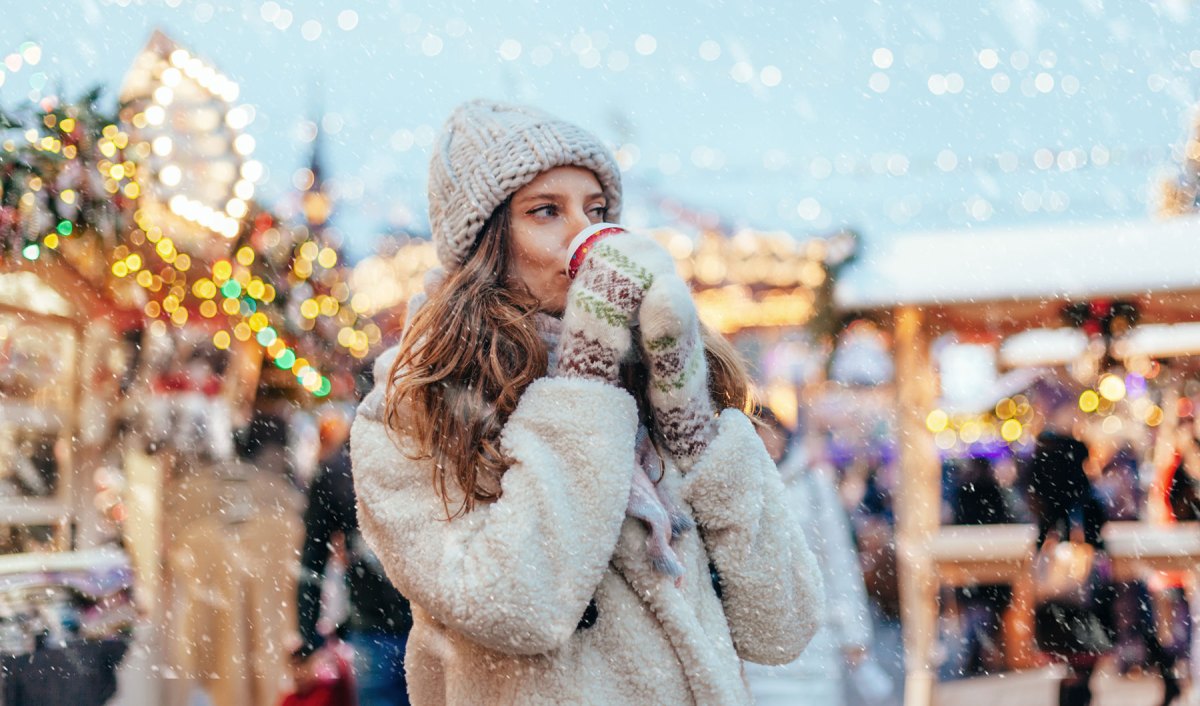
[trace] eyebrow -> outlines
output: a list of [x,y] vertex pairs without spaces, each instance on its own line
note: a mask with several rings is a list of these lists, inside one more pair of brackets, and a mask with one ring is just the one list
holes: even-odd
[[[560,202],[565,199],[562,194],[551,192],[540,192],[524,196],[514,203],[521,204],[533,201],[545,200],[555,202]],[[589,201],[606,197],[602,192],[597,192],[587,196],[584,200]]]

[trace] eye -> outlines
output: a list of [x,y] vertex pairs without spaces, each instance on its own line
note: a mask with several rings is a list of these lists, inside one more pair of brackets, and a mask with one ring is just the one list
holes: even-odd
[[558,214],[558,206],[551,204],[540,206],[528,211],[528,215],[534,215],[544,217],[552,217]]
[[607,214],[608,210],[607,206],[603,205],[599,205],[592,208],[590,212],[596,214],[599,218],[603,219]]

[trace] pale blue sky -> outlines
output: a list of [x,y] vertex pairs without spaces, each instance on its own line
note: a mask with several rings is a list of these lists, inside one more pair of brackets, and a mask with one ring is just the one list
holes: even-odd
[[44,49],[41,64],[8,75],[0,90],[0,105],[11,108],[26,97],[39,71],[72,96],[98,82],[114,90],[154,26],[241,83],[240,101],[255,106],[256,155],[270,172],[258,195],[269,203],[287,196],[293,171],[308,158],[300,127],[318,104],[326,111],[328,167],[344,195],[336,221],[360,256],[389,224],[424,224],[428,142],[455,103],[480,96],[531,102],[589,127],[614,145],[633,144],[637,158],[627,173],[628,220],[656,225],[669,217],[658,205],[666,197],[718,213],[726,223],[817,234],[842,225],[858,228],[868,241],[922,229],[1146,217],[1146,192],[1184,137],[1200,80],[1197,10],[1190,2],[1117,3],[1092,0],[961,2],[545,2],[425,2],[326,0],[145,0],[0,0],[0,58],[31,39]]

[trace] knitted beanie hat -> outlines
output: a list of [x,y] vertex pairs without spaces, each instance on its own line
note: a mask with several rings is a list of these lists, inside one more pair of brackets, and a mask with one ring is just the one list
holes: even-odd
[[546,170],[560,166],[579,166],[593,171],[600,183],[608,202],[607,220],[616,222],[620,215],[621,197],[620,173],[612,154],[595,136],[577,126],[533,108],[484,100],[475,100],[460,105],[447,120],[431,160],[428,191],[432,235],[440,262],[448,271],[459,267],[466,259],[491,214],[506,199]]

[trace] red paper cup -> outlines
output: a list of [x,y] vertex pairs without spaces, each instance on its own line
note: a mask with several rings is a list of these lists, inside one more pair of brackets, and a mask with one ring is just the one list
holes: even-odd
[[573,280],[589,252],[595,244],[604,238],[614,235],[629,232],[621,226],[611,223],[601,222],[587,227],[574,237],[567,250],[568,255],[566,263],[566,271],[569,278]]

